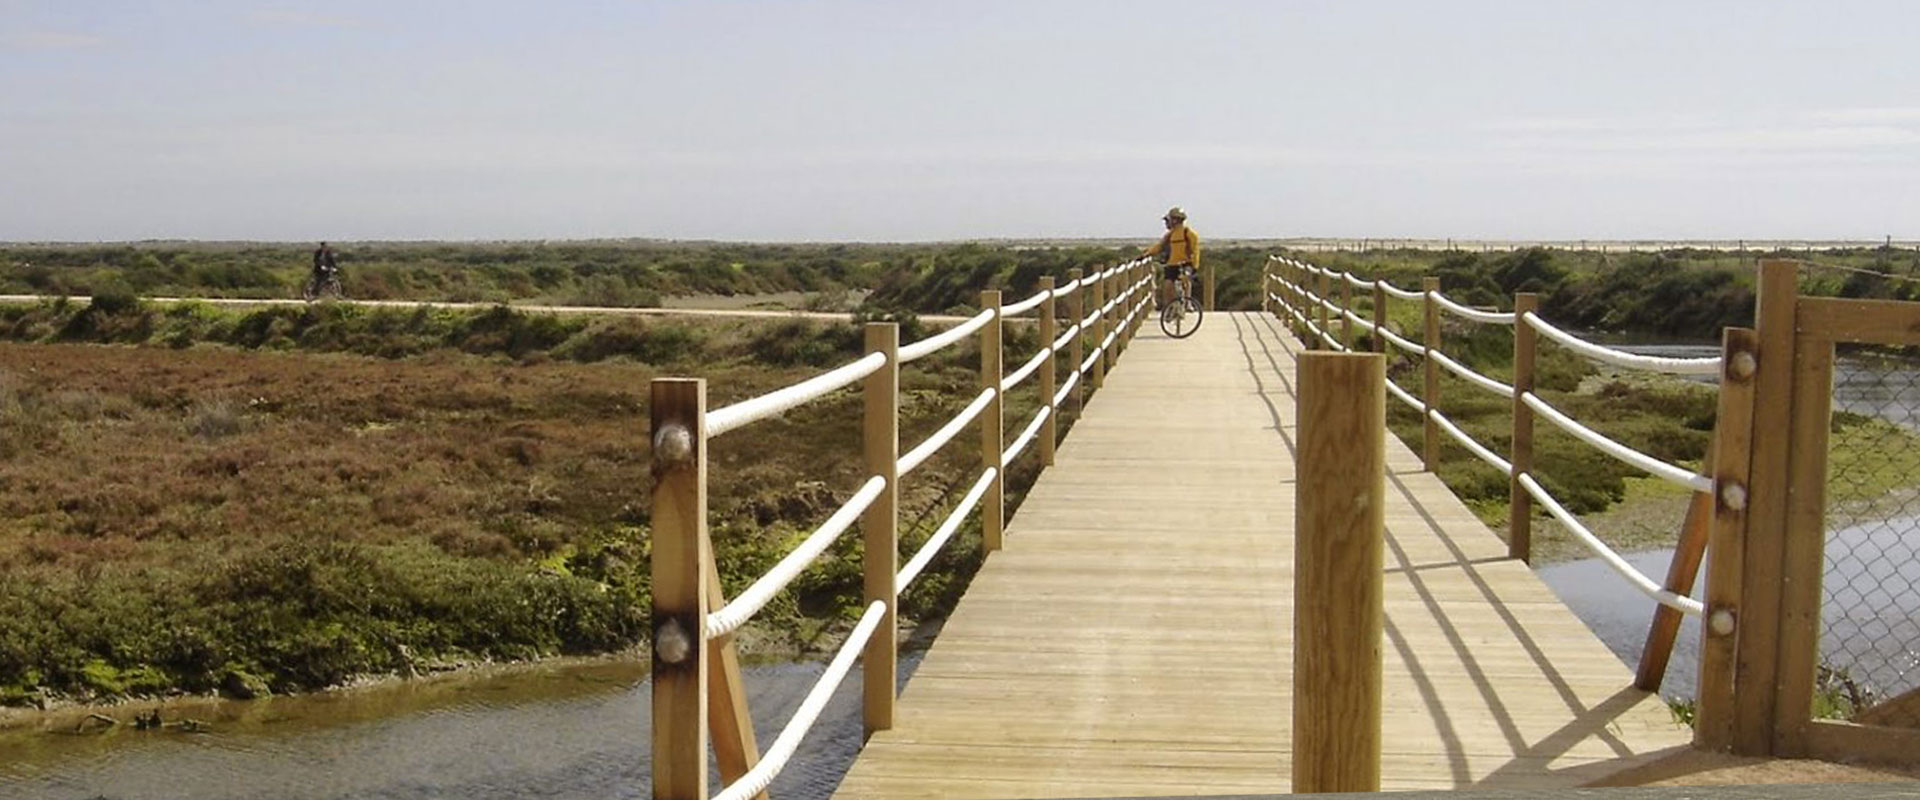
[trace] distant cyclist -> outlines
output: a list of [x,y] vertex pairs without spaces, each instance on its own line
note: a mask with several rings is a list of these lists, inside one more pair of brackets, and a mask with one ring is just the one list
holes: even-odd
[[1163,262],[1163,280],[1156,307],[1164,307],[1177,293],[1176,281],[1188,287],[1188,296],[1195,297],[1193,284],[1200,262],[1200,241],[1198,236],[1186,223],[1187,214],[1176,205],[1162,217],[1168,231],[1155,245],[1146,249],[1145,253],[1156,257]]
[[311,301],[330,294],[337,298],[343,295],[339,278],[339,271],[334,250],[325,242],[321,242],[313,254],[313,266],[311,276],[302,293],[306,300]]

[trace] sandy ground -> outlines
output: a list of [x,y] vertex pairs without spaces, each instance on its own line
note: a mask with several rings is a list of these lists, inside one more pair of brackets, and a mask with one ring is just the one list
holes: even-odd
[[1851,783],[1920,781],[1920,755],[1913,763],[1901,766],[1885,765],[1845,764],[1803,759],[1772,759],[1735,756],[1682,748],[1658,760],[1590,784],[1597,787],[1730,785],[1813,783]]

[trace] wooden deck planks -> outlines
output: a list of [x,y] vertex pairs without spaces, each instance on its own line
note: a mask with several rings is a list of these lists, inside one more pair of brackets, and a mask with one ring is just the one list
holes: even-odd
[[[1294,344],[1257,314],[1218,314],[1191,340],[1170,340],[1144,332],[1114,369],[1007,527],[1006,548],[990,557],[903,692],[895,728],[874,735],[838,789],[837,798],[1093,797],[1286,792],[1289,788],[1292,646]],[[1389,438],[1383,789],[1491,787],[1536,789],[1577,785],[1689,740],[1658,699],[1630,689],[1632,674],[1433,475],[1420,472],[1417,455]]]

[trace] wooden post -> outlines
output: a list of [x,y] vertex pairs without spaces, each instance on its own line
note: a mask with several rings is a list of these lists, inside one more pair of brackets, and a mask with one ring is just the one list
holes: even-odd
[[1211,312],[1215,310],[1216,283],[1214,265],[1210,262],[1203,267],[1204,279],[1204,311]]
[[1792,262],[1768,261],[1761,264],[1756,313],[1759,343],[1747,528],[1742,579],[1744,619],[1759,623],[1743,626],[1736,645],[1734,754],[1759,756],[1772,754],[1777,716],[1779,617],[1781,610],[1782,565],[1785,551],[1789,437],[1780,434],[1791,425],[1792,374],[1798,274]]
[[[1107,329],[1105,315],[1099,312],[1106,302],[1106,281],[1098,271],[1090,278],[1092,285],[1091,308],[1087,313],[1095,318],[1091,329],[1090,348],[1100,348]],[[1103,388],[1106,372],[1106,362],[1103,354],[1095,350],[1096,357],[1092,357],[1091,372],[1089,383],[1091,389]]]
[[1054,297],[1055,279],[1047,275],[1039,280],[1040,291],[1047,293],[1039,308],[1039,335],[1045,354],[1039,371],[1041,400],[1048,411],[1039,436],[1039,456],[1042,467],[1052,467],[1055,462],[1058,430],[1057,421],[1060,410],[1055,399],[1057,391],[1057,359],[1053,344],[1058,335],[1056,315],[1056,302]]
[[1833,391],[1834,346],[1832,340],[1802,338],[1795,343],[1790,434],[1789,488],[1785,518],[1776,690],[1776,728],[1772,751],[1779,757],[1802,758],[1809,754],[1807,740],[1813,714],[1813,697],[1817,680],[1824,558],[1828,452]]
[[1377,354],[1306,353],[1300,356],[1298,370],[1299,449],[1297,458],[1294,629],[1294,655],[1292,792],[1379,792],[1382,733],[1382,644],[1384,620],[1385,358]]
[[1270,279],[1270,271],[1273,261],[1270,259],[1261,266],[1260,299],[1262,315],[1272,313],[1269,296],[1271,292]]
[[980,425],[981,461],[983,468],[994,469],[994,476],[982,501],[982,549],[988,554],[1001,548],[1004,522],[1004,470],[1001,464],[1004,418],[1004,393],[999,387],[1004,377],[1002,343],[1001,293],[995,289],[981,292],[981,308],[995,310],[994,317],[981,329],[980,374],[982,389],[992,389],[992,397],[982,414]]
[[1388,352],[1388,344],[1384,333],[1387,329],[1388,316],[1387,311],[1388,294],[1385,289],[1386,281],[1376,279],[1373,283],[1373,322],[1375,326],[1375,333],[1373,337],[1373,351],[1384,354]]
[[1120,346],[1119,322],[1120,318],[1120,270],[1116,269],[1111,271],[1105,281],[1106,303],[1111,303],[1104,315],[1103,323],[1106,333],[1113,334],[1113,342],[1103,353],[1103,360],[1105,371],[1110,372],[1116,362],[1118,350]]
[[[1690,595],[1705,552],[1713,507],[1713,496],[1709,493],[1695,492],[1691,498],[1674,555],[1671,560],[1663,588],[1682,596]],[[1660,690],[1683,617],[1682,613],[1665,604],[1657,603],[1636,674],[1635,687],[1643,691],[1656,692]],[[1711,464],[1715,461],[1710,449],[1706,463]]]
[[1330,312],[1328,305],[1331,301],[1331,283],[1330,272],[1324,271],[1319,274],[1317,287],[1318,301],[1314,305],[1318,312],[1319,328],[1322,333],[1314,345],[1315,350],[1332,350],[1331,341],[1333,334]]
[[[1085,315],[1083,298],[1085,286],[1083,285],[1067,294],[1068,314],[1073,325],[1080,325]],[[1071,338],[1069,353],[1069,369],[1077,373],[1085,357],[1084,342],[1086,334],[1083,328]],[[1072,395],[1075,411],[1079,411],[1083,406],[1084,380],[1074,382],[1074,388]],[[1076,268],[1068,272],[1070,281],[1081,281],[1083,273],[1081,269]]]
[[[1346,312],[1351,313],[1354,309],[1352,298],[1352,284],[1350,280],[1350,273],[1343,273],[1340,277],[1340,306]],[[1343,347],[1351,350],[1354,345],[1354,326],[1352,317],[1343,314],[1341,318],[1342,327],[1340,340]]]
[[663,378],[651,382],[649,407],[653,463],[651,570],[652,592],[652,781],[655,800],[706,800],[708,771],[708,648],[704,630],[709,588],[705,572],[711,559],[706,528],[706,396],[704,380]]
[[1520,477],[1531,473],[1533,453],[1533,411],[1523,400],[1524,394],[1534,389],[1537,333],[1522,317],[1538,310],[1538,295],[1534,293],[1518,293],[1515,297],[1515,315],[1513,360],[1515,389],[1512,405],[1509,541],[1509,557],[1530,564],[1532,498],[1521,482]]
[[1440,367],[1432,355],[1440,349],[1439,307],[1435,299],[1441,285],[1437,277],[1422,278],[1424,314],[1423,360],[1424,382],[1422,401],[1428,410],[1423,421],[1423,464],[1426,471],[1437,472],[1440,459],[1441,431],[1432,414],[1437,413],[1440,396]]
[[895,579],[898,568],[898,418],[899,335],[896,323],[868,323],[865,327],[865,351],[885,354],[887,364],[866,378],[863,387],[864,412],[863,441],[866,475],[884,477],[887,486],[862,515],[864,605],[883,601],[887,612],[863,651],[863,720],[866,735],[893,727],[897,665],[897,596]]
[[[1715,486],[1713,514],[1709,530],[1707,580],[1696,710],[1695,745],[1704,749],[1726,752],[1735,747],[1737,647],[1744,616],[1742,612],[1745,542],[1751,504],[1750,475],[1755,428],[1755,386],[1759,340],[1754,330],[1729,328],[1723,332],[1723,368],[1710,470]],[[1765,627],[1768,622],[1755,618],[1755,627]]]

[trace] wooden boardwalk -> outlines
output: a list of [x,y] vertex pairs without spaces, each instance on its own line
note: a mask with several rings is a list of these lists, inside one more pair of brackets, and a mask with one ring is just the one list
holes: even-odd
[[[836,798],[1106,797],[1287,792],[1290,786],[1293,514],[1294,357],[1299,348],[1273,321],[1256,314],[1217,314],[1190,340],[1169,340],[1150,326],[1137,338],[1059,449],[1056,466],[1044,472],[1008,527],[1005,549],[991,556],[902,693],[895,729],[874,734],[839,788]],[[1632,673],[1520,562],[1505,559],[1505,545],[1389,435],[1383,789],[1575,786],[1690,740],[1659,699],[1631,689]]]

